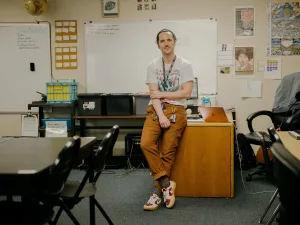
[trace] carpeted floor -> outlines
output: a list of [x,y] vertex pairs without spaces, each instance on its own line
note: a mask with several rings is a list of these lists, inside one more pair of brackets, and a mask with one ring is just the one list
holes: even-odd
[[[143,211],[143,204],[148,200],[153,184],[150,174],[148,169],[140,169],[133,171],[121,169],[117,170],[109,170],[104,172],[100,177],[97,184],[98,190],[96,197],[99,202],[106,211],[116,225],[176,225],[174,224],[193,225],[251,225],[258,224],[258,221],[271,197],[276,188],[271,184],[267,182],[263,179],[255,178],[250,182],[245,182],[247,190],[243,187],[240,170],[235,170],[235,197],[231,199],[221,198],[177,198],[175,207],[172,209],[167,209],[163,206],[156,211],[150,212]],[[72,210],[74,214],[83,225],[89,225],[89,206],[87,198]],[[96,225],[107,224],[100,212],[96,208]],[[67,225],[72,224],[71,220],[63,213],[58,223],[60,225]],[[79,179],[83,176],[83,171],[73,171],[69,179]],[[270,215],[278,202],[278,198],[270,210],[268,215]],[[243,171],[244,177],[249,172]]]

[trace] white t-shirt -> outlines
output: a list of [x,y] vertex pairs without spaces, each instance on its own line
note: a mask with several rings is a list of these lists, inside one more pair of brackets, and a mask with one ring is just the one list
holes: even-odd
[[[147,75],[146,84],[157,83],[160,92],[174,92],[179,90],[182,84],[188,81],[194,81],[194,75],[191,63],[182,57],[176,56],[176,60],[174,63],[172,70],[168,75],[171,64],[165,64],[165,70],[166,80],[164,80],[163,71],[163,65],[161,57],[154,60],[150,63],[147,69]],[[168,99],[164,99],[161,101],[176,105],[181,105],[185,106],[186,99],[180,99],[172,100]],[[151,104],[151,100],[150,102],[149,104]]]

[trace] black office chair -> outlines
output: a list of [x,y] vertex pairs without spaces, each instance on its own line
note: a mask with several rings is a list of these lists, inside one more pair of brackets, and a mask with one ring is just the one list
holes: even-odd
[[[89,196],[92,200],[92,204],[97,206],[97,207],[102,214],[110,225],[113,225],[113,223],[107,214],[95,198],[96,190],[96,183],[103,170],[105,169],[106,161],[106,157],[110,151],[112,151],[118,136],[119,132],[119,125],[114,125],[105,136],[100,144],[98,148],[94,153],[91,160],[89,161],[89,165],[85,175],[82,181],[73,181],[69,180],[67,181],[63,190],[60,195],[66,205],[71,209],[83,199]],[[60,208],[54,220],[54,224],[56,224],[62,212],[62,208]],[[87,182],[91,175],[95,171],[96,173],[95,177],[89,182]],[[94,215],[90,211],[90,219],[93,219]]]
[[300,129],[300,110],[294,110],[283,113],[275,113],[271,111],[264,110],[256,112],[249,115],[247,119],[248,128],[251,133],[244,134],[250,144],[262,146],[263,155],[264,161],[264,165],[261,166],[256,170],[250,173],[246,177],[247,182],[252,180],[252,176],[258,174],[260,175],[265,173],[268,179],[273,180],[273,174],[272,163],[269,157],[268,153],[268,149],[272,145],[272,141],[270,137],[266,132],[259,131],[254,131],[253,126],[253,120],[260,116],[268,116],[271,120],[275,129],[280,128],[280,130],[285,131],[296,130]]
[[277,143],[272,144],[271,149],[273,155],[274,165],[274,174],[279,192],[280,200],[281,204],[280,209],[280,217],[279,224],[282,225],[300,224],[299,214],[300,210],[300,161],[296,158],[286,149],[282,143]]
[[74,224],[79,224],[78,222],[71,212],[59,198],[59,193],[61,192],[73,166],[76,161],[78,155],[78,151],[80,147],[80,138],[76,137],[73,137],[72,140],[68,141],[62,150],[59,154],[53,165],[49,168],[49,172],[47,177],[41,181],[40,185],[39,190],[43,190],[43,192],[36,193],[28,198],[24,201],[19,202],[13,201],[4,201],[0,202],[0,223],[4,225],[12,224],[29,225],[53,224],[51,220],[54,214],[53,208],[54,206],[53,204],[49,204],[45,199],[56,199],[60,206],[66,210],[67,212],[73,219]]
[[[268,154],[268,149],[272,143],[271,139],[270,138],[266,132],[260,132],[254,131],[251,126],[249,129],[251,133],[245,134],[246,139],[248,140],[250,144],[257,145],[261,146],[263,154],[264,164],[260,166],[254,171],[247,174],[246,179],[247,181],[251,181],[253,176],[257,174],[259,175],[264,174],[266,174],[267,178],[271,180],[272,180],[273,177],[271,161]],[[248,125],[249,127],[249,123],[247,118]]]
[[282,143],[282,142],[274,127],[269,127],[268,130],[269,135],[273,143],[278,142],[278,143]]

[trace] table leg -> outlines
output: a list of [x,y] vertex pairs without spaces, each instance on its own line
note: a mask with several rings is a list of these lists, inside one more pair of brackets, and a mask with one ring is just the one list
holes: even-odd
[[[95,225],[95,205],[94,200],[95,196],[90,196],[89,199],[90,215],[90,225]],[[89,178],[89,182],[93,182],[94,180],[94,171],[92,168],[90,171]]]
[[83,137],[85,136],[85,119],[80,119],[80,136]]
[[75,125],[75,118],[74,120],[75,112],[75,108],[74,106],[71,110],[71,136],[74,136],[76,134]]
[[7,201],[10,202],[14,201],[13,200],[13,199],[12,195],[8,195],[7,197]]

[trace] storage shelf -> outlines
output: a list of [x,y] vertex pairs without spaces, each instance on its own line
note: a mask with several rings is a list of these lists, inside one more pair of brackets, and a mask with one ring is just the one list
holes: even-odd
[[31,109],[33,107],[42,107],[40,108],[47,107],[64,108],[71,108],[75,106],[76,104],[77,106],[77,101],[70,103],[51,103],[39,102],[35,102],[34,104],[34,102],[30,104],[28,104],[28,109]]
[[129,116],[75,116],[72,118],[77,119],[144,119],[147,117],[145,116],[140,116],[133,115]]
[[[84,129],[108,129],[112,128],[112,126],[85,126]],[[125,126],[119,125],[119,128],[122,129],[142,129],[143,127],[143,125],[139,126]],[[77,127],[76,128],[77,130]]]
[[75,119],[73,118],[75,114],[75,109],[78,103],[79,102],[75,101],[70,103],[49,103],[41,101],[37,101],[35,102],[30,103],[32,104],[28,104],[28,110],[30,110],[35,107],[39,108],[39,122],[40,126],[39,129],[38,129],[41,135],[41,137],[44,137],[45,135],[45,129],[42,125],[42,121],[45,117],[44,116],[44,112],[43,108],[47,108],[45,107],[52,108],[68,108],[70,116],[67,117],[71,119],[71,125],[69,129],[67,129],[68,132],[70,136],[74,136],[75,134]]

